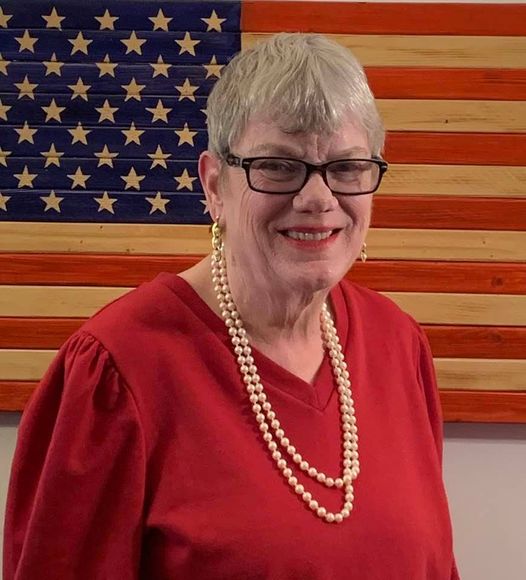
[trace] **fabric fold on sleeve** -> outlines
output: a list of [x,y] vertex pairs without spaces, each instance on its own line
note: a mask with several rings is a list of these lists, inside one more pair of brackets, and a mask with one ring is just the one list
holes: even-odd
[[145,483],[145,445],[138,412],[132,395],[113,364],[110,355],[93,336],[80,331],[63,346],[35,392],[22,417],[13,463],[6,508],[4,543],[4,580],[55,580],[136,579],[139,571]]

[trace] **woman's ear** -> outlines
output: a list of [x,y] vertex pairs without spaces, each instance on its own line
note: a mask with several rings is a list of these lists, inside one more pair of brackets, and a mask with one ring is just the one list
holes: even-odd
[[200,180],[205,194],[208,209],[211,216],[214,220],[223,213],[222,210],[223,205],[222,192],[220,185],[221,175],[221,161],[216,155],[206,149],[200,156],[199,161],[198,168]]

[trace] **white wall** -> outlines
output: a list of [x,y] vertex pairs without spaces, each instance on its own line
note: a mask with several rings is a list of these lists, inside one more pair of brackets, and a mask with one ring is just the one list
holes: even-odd
[[[523,580],[526,576],[526,425],[446,424],[445,432],[444,475],[449,497],[454,529],[456,554],[462,580]],[[15,443],[19,414],[0,413],[0,518],[3,523],[6,490],[10,465]]]

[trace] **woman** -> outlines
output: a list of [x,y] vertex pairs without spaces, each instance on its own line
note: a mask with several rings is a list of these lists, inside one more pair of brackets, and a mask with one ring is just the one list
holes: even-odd
[[5,579],[176,579],[449,580],[456,577],[447,502],[441,478],[441,420],[431,355],[424,335],[417,324],[384,296],[341,280],[360,254],[365,258],[365,238],[370,221],[372,197],[387,166],[380,158],[384,131],[362,69],[350,52],[319,35],[278,35],[235,58],[215,86],[208,103],[209,149],[200,156],[199,172],[214,223],[212,255],[179,276],[165,273],[98,312],[61,350],[23,417],[13,469],[6,523]]

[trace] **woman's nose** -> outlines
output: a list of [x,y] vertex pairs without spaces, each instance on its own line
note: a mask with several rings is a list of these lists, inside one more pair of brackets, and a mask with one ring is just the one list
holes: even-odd
[[293,206],[297,211],[312,212],[325,212],[336,208],[338,204],[337,199],[324,181],[322,175],[318,172],[313,172],[304,186],[295,196],[293,200]]

